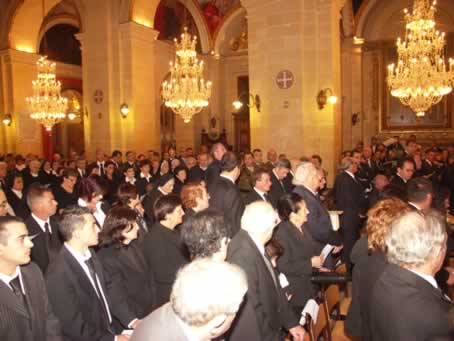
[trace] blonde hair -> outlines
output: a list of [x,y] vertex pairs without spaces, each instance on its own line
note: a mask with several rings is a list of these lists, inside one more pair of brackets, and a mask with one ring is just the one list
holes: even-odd
[[392,222],[401,215],[409,211],[408,205],[398,198],[392,197],[377,202],[368,212],[368,218],[366,227],[368,236],[368,248],[370,252],[377,251],[386,252],[385,236]]

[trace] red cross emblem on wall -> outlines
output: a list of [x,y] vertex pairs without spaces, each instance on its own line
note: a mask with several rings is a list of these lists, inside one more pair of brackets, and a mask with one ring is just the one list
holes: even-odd
[[287,89],[291,87],[293,85],[294,81],[294,77],[292,72],[288,70],[283,70],[279,72],[276,77],[276,82],[277,86],[281,89]]

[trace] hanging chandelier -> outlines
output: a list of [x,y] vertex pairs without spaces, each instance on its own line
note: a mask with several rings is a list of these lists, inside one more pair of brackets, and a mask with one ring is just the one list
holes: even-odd
[[185,27],[181,37],[180,43],[175,39],[176,52],[175,63],[170,62],[170,80],[162,83],[162,96],[166,107],[171,108],[174,112],[182,117],[185,123],[190,122],[193,116],[209,105],[208,101],[211,94],[211,87],[212,83],[209,81],[205,82],[203,78],[203,70],[204,66],[203,61],[198,61],[196,50],[197,36],[192,38]]
[[449,58],[449,67],[445,63],[444,56],[445,34],[435,30],[435,10],[436,0],[431,5],[429,0],[415,0],[412,13],[405,9],[406,33],[405,41],[397,40],[398,63],[389,65],[387,81],[392,96],[399,98],[403,105],[410,107],[415,112],[417,117],[421,117],[434,105],[440,102],[443,97],[451,92],[454,82],[454,61]]
[[51,131],[52,127],[66,117],[67,99],[60,95],[61,84],[58,80],[57,82],[55,73],[56,63],[48,61],[46,56],[41,56],[37,63],[38,73],[38,78],[32,82],[33,96],[26,98],[30,112],[30,117],[45,127],[47,131]]

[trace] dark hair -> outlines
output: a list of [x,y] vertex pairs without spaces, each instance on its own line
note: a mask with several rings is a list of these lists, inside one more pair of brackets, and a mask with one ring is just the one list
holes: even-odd
[[397,168],[401,168],[402,169],[405,163],[411,163],[416,169],[415,163],[413,159],[414,158],[408,157],[404,157],[399,159],[397,164]]
[[290,170],[291,168],[291,164],[289,160],[285,158],[281,158],[283,159],[278,159],[275,164],[275,167],[278,168],[278,167],[285,168]]
[[113,165],[114,167],[116,166],[114,162],[110,160],[106,160],[108,161],[105,161],[104,166],[104,168],[105,170],[108,166]]
[[186,171],[186,173],[188,172],[187,168],[183,165],[180,165],[176,167],[175,168],[173,171],[173,172],[175,176],[176,177],[180,171]]
[[263,173],[264,174],[268,174],[269,176],[269,172],[267,168],[263,167],[256,167],[253,172],[252,176],[253,184],[256,184],[257,181],[261,181]]
[[147,165],[151,167],[150,161],[147,159],[145,159],[139,162],[139,167],[140,169],[145,166]]
[[181,200],[178,196],[171,194],[167,195],[162,196],[155,202],[153,210],[156,222],[157,221],[165,220],[165,219],[167,215],[173,213],[174,211],[177,207],[182,205]]
[[286,194],[284,195],[279,199],[277,207],[278,207],[278,213],[282,221],[289,221],[290,214],[293,213],[297,213],[299,209],[299,203],[304,202],[303,198],[299,195],[295,193],[289,193],[291,194]]
[[221,241],[228,236],[229,230],[228,225],[225,223],[223,214],[214,210],[207,209],[198,213],[186,220],[183,224],[181,231],[181,238],[188,248],[192,259],[206,257],[210,257],[221,249]]
[[284,254],[284,250],[283,246],[279,243],[277,239],[273,237],[269,241],[265,246],[265,249],[266,253],[271,260],[274,257],[278,258],[282,256]]
[[24,222],[21,218],[14,216],[10,216],[6,215],[8,216],[0,216],[0,244],[5,245],[7,244],[8,235],[6,229],[7,231],[7,225],[13,223],[24,223]]
[[129,183],[122,183],[118,188],[117,192],[118,204],[125,205],[127,206],[129,204],[130,200],[136,199],[138,194],[138,190],[137,190],[136,186],[133,185]]
[[93,179],[89,177],[87,178],[82,178],[79,183],[78,189],[79,197],[86,201],[87,203],[91,202],[92,199],[98,195],[102,193],[101,189],[97,182]]
[[28,187],[27,191],[27,195],[26,199],[27,203],[31,211],[34,203],[38,200],[42,198],[44,194],[49,192],[52,193],[51,189],[49,187],[42,185],[38,183],[33,183]]
[[112,158],[118,156],[122,156],[122,155],[121,151],[117,150],[115,150],[112,152],[112,156],[111,156]]
[[65,168],[62,175],[65,178],[69,178],[71,176],[77,178],[78,178],[79,174],[78,171],[72,168]]
[[238,159],[234,153],[232,152],[226,152],[223,156],[221,160],[221,171],[228,171],[228,172],[232,171],[235,167],[239,167],[240,164]]
[[69,206],[63,210],[59,226],[59,230],[63,240],[67,241],[71,240],[73,236],[73,232],[77,229],[82,228],[85,223],[84,215],[90,215],[91,213],[88,208],[84,207],[74,206]]
[[124,238],[121,234],[127,229],[128,231],[132,228],[131,223],[136,222],[137,217],[137,213],[132,209],[128,207],[122,206],[111,208],[105,220],[100,235],[100,246],[105,247],[109,246],[113,244],[118,244],[122,245]]
[[128,162],[126,162],[122,168],[122,173],[124,173],[131,169],[135,170],[134,169],[134,165],[132,165]]
[[262,152],[261,149],[257,148],[252,151],[253,154],[257,152]]
[[321,159],[320,155],[315,154],[311,156],[311,158],[316,159],[319,161],[320,165],[322,164],[322,157]]
[[15,170],[6,178],[7,182],[6,180],[7,183],[6,183],[9,188],[13,188],[15,179],[18,178],[22,178],[23,180],[23,174]]
[[408,181],[407,186],[407,195],[408,201],[412,202],[417,203],[424,201],[429,194],[433,194],[433,187],[431,181],[425,178],[421,177],[417,177],[412,179]]
[[90,164],[86,166],[86,172],[87,176],[90,176],[92,172],[95,168],[96,168],[100,169],[99,168],[96,162],[92,163],[90,163]]

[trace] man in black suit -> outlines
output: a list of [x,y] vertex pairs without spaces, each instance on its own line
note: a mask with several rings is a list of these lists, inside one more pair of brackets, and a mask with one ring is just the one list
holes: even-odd
[[320,181],[319,172],[311,162],[303,162],[296,168],[293,182],[295,185],[293,192],[301,196],[305,201],[309,214],[307,218],[307,222],[304,224],[304,228],[311,236],[317,246],[313,256],[319,255],[326,244],[337,246],[336,252],[340,251],[342,243],[342,237],[338,232],[333,230],[331,220],[328,212],[322,203],[317,192],[320,185]]
[[345,157],[342,161],[340,166],[341,172],[336,178],[334,188],[334,192],[337,210],[343,211],[341,218],[341,231],[343,238],[343,260],[350,272],[352,268],[352,264],[350,260],[350,253],[355,243],[359,238],[363,220],[367,210],[367,203],[362,186],[356,178],[355,175],[358,169],[358,163],[350,157]]
[[0,221],[0,339],[6,341],[36,341],[40,340],[53,341],[63,341],[59,323],[50,306],[42,273],[34,263],[30,263],[30,250],[33,246],[26,227],[21,218],[6,216],[1,216]]
[[371,299],[370,318],[371,341],[396,340],[453,340],[454,334],[453,324],[448,314],[452,308],[452,302],[440,291],[434,278],[435,274],[442,266],[446,250],[446,230],[445,225],[440,216],[432,212],[424,216],[416,212],[410,212],[395,220],[385,236],[385,241],[387,248],[388,265],[374,286]]
[[[297,316],[293,312],[279,283],[278,277],[270,261],[265,252],[265,245],[271,238],[278,219],[277,214],[269,203],[261,201],[247,205],[241,220],[241,229],[234,237],[229,245],[227,255],[227,261],[239,265],[246,273],[248,281],[248,289],[246,303],[240,311],[238,319],[232,327],[230,336],[228,340],[239,341],[248,340],[275,341],[284,339],[284,329],[289,331],[295,340],[304,340],[304,329],[299,325]],[[248,328],[249,322],[255,329],[255,322],[258,326],[260,334],[253,338],[251,336],[245,337],[245,333],[249,332]]]
[[177,341],[206,340],[217,339],[229,329],[242,301],[247,289],[247,281],[244,272],[237,266],[221,261],[206,259],[197,259],[180,270],[173,286],[170,301],[146,317],[132,335],[131,341],[145,341],[154,340]]
[[270,203],[275,208],[277,204],[269,194],[272,183],[271,182],[270,175],[267,169],[263,166],[261,167],[257,167],[254,171],[252,175],[254,186],[251,192],[246,195],[244,201],[245,205],[249,204],[256,201],[265,201]]
[[289,173],[291,169],[291,165],[289,159],[280,159],[276,161],[275,166],[271,172],[271,187],[269,193],[270,196],[276,204],[282,196],[287,193],[287,189],[284,183],[284,179],[286,178]]
[[410,180],[407,184],[407,192],[408,204],[410,208],[415,211],[420,211],[423,213],[430,209],[432,204],[433,198],[433,187],[431,181],[425,178],[421,177],[417,177]]
[[87,208],[73,207],[65,210],[62,215],[62,220],[60,224],[60,230],[65,243],[57,257],[49,266],[46,276],[46,282],[50,300],[56,315],[60,321],[65,339],[72,340],[126,341],[127,337],[123,335],[115,335],[112,325],[112,319],[107,294],[105,278],[102,266],[98,260],[96,254],[89,248],[98,245],[98,227],[91,213]]
[[224,155],[227,151],[225,147],[222,143],[217,143],[212,146],[211,152],[212,160],[207,169],[205,174],[208,188],[211,186],[218,177],[221,172],[221,161]]
[[35,238],[33,240],[34,246],[31,252],[31,259],[39,266],[44,274],[51,260],[53,260],[59,252],[62,244],[59,232],[59,222],[53,217],[57,210],[57,203],[54,199],[52,191],[48,188],[34,183],[29,189],[27,196],[27,203],[31,210],[31,214],[25,221],[29,234]]
[[244,205],[241,199],[239,190],[235,183],[240,174],[239,161],[233,152],[226,152],[222,158],[221,165],[221,173],[208,188],[210,197],[210,207],[223,213],[226,221],[231,226],[230,237],[232,237],[240,228],[240,222],[244,209]]
[[399,159],[397,166],[397,170],[396,174],[392,178],[390,184],[393,190],[393,193],[400,194],[399,198],[404,201],[407,201],[406,192],[407,182],[412,178],[415,171],[415,165],[413,159],[408,157],[406,158]]
[[208,166],[208,157],[209,157],[207,153],[201,153],[197,156],[198,164],[191,168],[190,169],[188,173],[188,182],[199,181],[205,181],[206,179],[206,174]]

